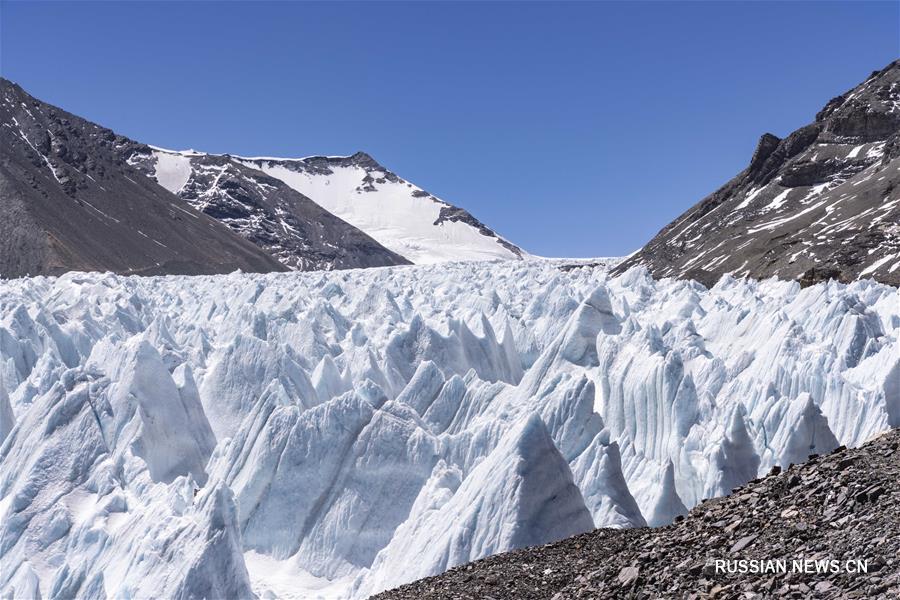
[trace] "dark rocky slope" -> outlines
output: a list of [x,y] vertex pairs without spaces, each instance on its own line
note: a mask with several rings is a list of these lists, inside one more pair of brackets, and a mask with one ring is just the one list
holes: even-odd
[[189,274],[230,272],[237,269],[259,272],[285,270],[280,263],[212,218],[198,212],[124,161],[120,150],[131,142],[115,133],[34,98],[9,81],[0,78],[0,277],[59,274],[70,270],[101,271],[148,275],[170,273]]
[[895,61],[850,91],[828,102],[812,123],[781,139],[769,133],[762,136],[747,169],[669,224],[642,249],[619,265],[617,273],[637,264],[646,265],[655,277],[693,278],[710,286],[724,273],[761,278],[799,279],[803,285],[831,278],[847,281],[868,276],[884,283],[900,286],[900,61]]
[[[853,450],[841,449],[737,488],[731,496],[705,501],[669,527],[620,530],[602,529],[554,543],[493,556],[375,596],[383,600],[430,599],[458,599],[681,598],[900,598],[900,434],[896,428]],[[717,573],[715,560],[786,559],[786,573]],[[828,564],[825,573],[794,572],[793,560],[837,560],[837,572]],[[867,573],[850,572],[846,561],[867,560]]]

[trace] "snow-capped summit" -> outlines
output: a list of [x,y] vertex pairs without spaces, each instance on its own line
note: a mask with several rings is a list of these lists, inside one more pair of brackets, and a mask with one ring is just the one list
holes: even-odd
[[222,222],[239,235],[252,242],[293,270],[325,270],[410,264],[408,260],[386,248],[364,232],[341,219],[281,181],[227,155],[208,154],[192,150],[179,152],[137,144],[122,150],[129,163],[198,210]]
[[523,257],[522,250],[497,234],[465,210],[447,203],[385,168],[366,153],[358,152],[352,156],[340,157],[313,156],[299,159],[234,157],[238,161],[282,181],[337,216],[365,232],[386,247],[416,264],[463,260],[514,259]]
[[300,158],[252,157],[210,154],[193,150],[177,151],[139,144],[127,150],[127,161],[199,210],[217,218],[244,237],[262,247],[291,269],[302,270],[432,263],[458,261],[522,258],[523,251],[491,230],[465,210],[446,203],[388,170],[363,151],[349,156],[315,156]]

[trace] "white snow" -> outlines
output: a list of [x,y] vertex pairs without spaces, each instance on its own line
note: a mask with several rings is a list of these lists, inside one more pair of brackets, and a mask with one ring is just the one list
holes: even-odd
[[883,156],[886,143],[884,142],[880,142],[875,144],[868,150],[866,154],[866,158],[879,158]]
[[[800,211],[795,212],[784,217],[767,222],[747,230],[748,235],[764,230],[770,230],[779,227],[804,215],[817,209],[827,202],[827,198]],[[807,197],[813,196],[812,191]]]
[[156,160],[154,176],[158,183],[169,191],[177,195],[189,180],[192,173],[192,168],[189,155],[164,151],[154,151],[153,155]]
[[735,207],[735,210],[740,210],[747,207],[765,188],[765,186],[756,188],[747,193],[743,201]]
[[35,147],[21,129],[16,132],[22,140],[37,154],[41,157],[44,162],[56,181],[60,183],[60,179],[57,174],[55,169],[48,158]]
[[765,212],[779,209],[786,201],[787,197],[794,188],[787,188],[779,194],[767,205],[763,208],[761,212]]
[[354,598],[499,551],[544,542],[596,526],[623,527],[664,524],[707,497],[720,495],[771,469],[842,444],[855,445],[900,422],[896,379],[899,372],[900,291],[868,280],[801,287],[796,282],[739,280],[726,276],[710,290],[690,281],[653,280],[639,267],[611,279],[605,266],[562,271],[555,260],[526,260],[325,272],[141,278],[92,273],[4,281],[0,291],[0,597],[61,597]]
[[428,196],[414,196],[413,192],[421,192],[420,188],[409,185],[404,181],[371,182],[376,191],[364,191],[366,172],[363,168],[351,166],[335,166],[330,168],[331,174],[311,173],[305,170],[292,168],[291,161],[246,160],[245,164],[261,170],[305,195],[330,212],[365,232],[387,248],[405,257],[417,265],[462,260],[513,259],[516,255],[498,242],[497,238],[486,236],[469,224],[457,221],[445,221],[435,226],[445,202]]
[[[366,233],[384,246],[416,264],[428,264],[445,262],[520,258],[517,254],[501,243],[501,239],[483,233],[476,227],[461,221],[446,220],[436,225],[443,208],[450,208],[447,204],[406,181],[385,179],[386,173],[357,166],[333,166],[328,169],[309,169],[305,161],[324,158],[339,159],[349,157],[318,157],[292,158],[227,156],[232,160],[275,177],[337,216]],[[205,154],[194,150],[176,151],[150,146],[154,163],[153,177],[160,185],[177,195],[190,180],[195,167],[190,159]],[[205,165],[204,169],[221,171],[210,188],[214,190],[227,166]],[[202,199],[196,207],[202,209]]]
[[889,254],[884,256],[877,260],[867,267],[860,272],[860,276],[864,276],[877,270],[883,265],[887,263],[896,256],[893,254]]

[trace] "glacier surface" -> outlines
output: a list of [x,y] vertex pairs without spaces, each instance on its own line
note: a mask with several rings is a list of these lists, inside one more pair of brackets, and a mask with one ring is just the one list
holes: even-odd
[[500,551],[547,542],[597,527],[663,525],[707,497],[720,495],[768,471],[900,425],[899,290],[869,281],[821,284],[802,289],[794,282],[738,280],[726,276],[709,290],[692,281],[654,280],[640,267],[612,279],[603,265],[563,271],[554,261],[528,260],[284,274],[141,278],[79,273],[0,282],[0,597],[357,598]]

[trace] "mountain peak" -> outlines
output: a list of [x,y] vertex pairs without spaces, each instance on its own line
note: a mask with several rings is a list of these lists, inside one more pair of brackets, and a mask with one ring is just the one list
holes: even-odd
[[374,169],[379,169],[383,167],[369,154],[363,151],[358,151],[349,157],[350,161],[361,166],[373,168]]
[[767,158],[773,153],[782,139],[773,134],[767,132],[760,137],[750,163],[749,169],[753,172],[758,171]]
[[366,152],[358,151],[350,156],[313,156],[301,159],[244,158],[240,161],[278,179],[337,216],[367,233],[390,250],[417,264],[467,260],[520,259],[524,254],[522,250],[500,236],[465,210],[442,200],[384,167]]

